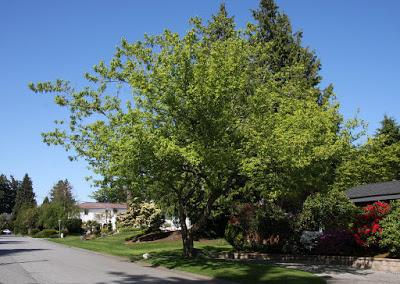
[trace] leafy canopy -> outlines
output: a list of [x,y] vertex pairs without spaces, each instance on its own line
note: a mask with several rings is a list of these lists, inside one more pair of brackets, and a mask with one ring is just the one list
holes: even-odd
[[[85,74],[90,86],[76,91],[68,81],[59,80],[29,85],[35,93],[56,93],[55,101],[59,106],[67,108],[70,114],[67,123],[58,120],[56,129],[43,135],[45,143],[64,146],[68,150],[74,150],[74,158],[85,158],[96,174],[104,178],[97,185],[123,190],[126,185],[136,196],[149,200],[154,200],[165,209],[175,212],[181,222],[183,238],[189,237],[185,247],[190,251],[190,236],[204,224],[216,203],[238,188],[245,188],[269,199],[276,199],[293,193],[303,195],[329,186],[333,179],[333,166],[349,143],[350,136],[339,113],[331,88],[320,90],[317,86],[319,64],[312,53],[301,47],[300,37],[292,34],[287,17],[280,14],[268,15],[268,7],[256,15],[260,26],[249,25],[245,31],[237,31],[233,18],[228,17],[225,7],[221,6],[220,11],[205,25],[198,17],[191,20],[193,27],[183,36],[168,30],[157,36],[145,36],[143,41],[130,43],[123,39],[110,63],[100,62],[91,74]],[[266,39],[260,36],[264,31],[263,21],[269,19],[280,34]],[[193,225],[191,229],[186,228],[186,217],[190,218]],[[272,1],[262,1],[262,6]]]

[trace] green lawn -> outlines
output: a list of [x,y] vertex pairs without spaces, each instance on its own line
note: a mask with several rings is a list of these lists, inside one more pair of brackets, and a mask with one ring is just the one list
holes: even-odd
[[[267,264],[222,260],[209,259],[204,257],[200,257],[188,260],[181,257],[181,250],[182,246],[181,241],[171,241],[125,244],[125,238],[132,235],[132,233],[120,233],[122,234],[97,239],[83,241],[77,236],[72,236],[62,239],[49,239],[52,241],[63,244],[118,256],[126,257],[134,261],[143,261],[141,256],[145,253],[150,253],[151,257],[146,262],[156,266],[160,266],[208,276],[215,278],[230,280],[240,283],[294,283],[304,284],[325,283],[323,279],[309,273]],[[214,240],[195,242],[195,247],[206,252],[214,250],[228,250],[232,247],[224,240]]]

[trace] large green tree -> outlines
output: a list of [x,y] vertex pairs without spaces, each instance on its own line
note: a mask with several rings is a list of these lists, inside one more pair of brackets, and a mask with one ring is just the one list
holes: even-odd
[[16,193],[15,204],[13,208],[13,212],[15,216],[18,214],[19,210],[23,207],[27,208],[36,206],[35,194],[33,190],[32,184],[32,180],[26,173],[25,175],[21,183],[20,183]]
[[[67,127],[63,127],[64,122],[52,132],[44,134],[44,141],[49,144],[63,145],[67,150],[73,149],[75,153],[72,158],[85,158],[96,173],[104,177],[100,184],[122,189],[126,186],[133,191],[133,195],[155,201],[166,210],[173,211],[179,217],[185,256],[193,256],[193,235],[201,229],[217,203],[239,188],[257,191],[265,198],[276,199],[295,191],[311,192],[323,189],[329,185],[332,165],[349,142],[349,136],[342,124],[337,105],[329,92],[327,100],[319,100],[321,92],[304,74],[304,61],[289,61],[282,69],[268,68],[268,61],[275,67],[281,44],[269,44],[257,39],[258,31],[251,24],[245,32],[236,31],[232,17],[228,17],[225,7],[221,6],[220,11],[205,26],[199,18],[191,19],[194,27],[182,36],[167,30],[159,36],[146,36],[143,41],[129,43],[124,39],[109,65],[102,62],[94,67],[94,73],[85,75],[92,86],[77,91],[66,81],[45,82],[29,85],[34,92],[56,93],[55,100],[57,104],[68,109],[70,113]],[[187,226],[186,219],[190,219],[192,226]]]

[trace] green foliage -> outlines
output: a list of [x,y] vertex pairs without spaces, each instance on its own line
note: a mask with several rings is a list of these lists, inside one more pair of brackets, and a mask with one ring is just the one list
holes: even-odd
[[[308,84],[315,87],[320,81],[322,77],[319,75],[320,63],[314,52],[308,48],[304,48],[301,43],[302,37],[302,32],[293,33],[289,17],[284,13],[280,11],[274,0],[261,0],[260,5],[258,10],[252,10],[253,18],[257,21],[257,25],[254,27],[256,31],[252,40],[265,44],[268,48],[269,53],[266,58],[260,53],[259,64],[269,69],[274,73],[278,73],[296,66],[302,67],[298,79],[301,79]],[[318,94],[317,96],[318,100],[322,100],[324,95]]]
[[379,245],[383,248],[388,249],[392,256],[396,257],[400,257],[400,221],[399,223],[400,217],[400,201],[396,201],[391,203],[391,210],[388,215],[385,216],[379,223],[382,229],[381,238]]
[[15,220],[14,221],[14,232],[17,234],[24,234],[22,235],[28,234],[29,230],[36,228],[38,221],[38,209],[35,207],[29,207],[26,205],[20,208],[19,207],[18,213]]
[[100,234],[101,226],[98,222],[93,220],[94,221],[90,220],[86,222],[82,226],[85,233],[93,234],[95,235]]
[[50,199],[52,203],[57,203],[61,205],[66,211],[70,211],[75,206],[76,202],[72,195],[72,186],[67,179],[63,180],[59,180],[53,187],[50,192]]
[[0,231],[7,229],[10,229],[10,231],[13,227],[11,219],[11,217],[5,213],[1,213],[3,214],[0,214]]
[[71,218],[73,219],[68,219],[64,221],[64,226],[68,231],[71,234],[78,234],[82,233],[82,220],[78,218]]
[[58,237],[58,231],[54,229],[45,229],[37,233],[32,237],[36,238],[47,238]]
[[341,164],[337,170],[337,178],[335,187],[339,189],[344,190],[358,185],[372,183],[396,180],[400,180],[400,142],[387,146],[384,137],[370,138],[367,143],[358,148],[354,148],[347,159]]
[[[322,91],[317,87],[319,64],[313,53],[301,45],[301,34],[293,35],[288,17],[280,13],[271,1],[262,1],[260,12],[254,12],[259,26],[249,25],[246,31],[236,31],[233,18],[229,17],[223,5],[205,26],[199,18],[192,19],[193,28],[182,36],[169,30],[157,36],[145,36],[144,40],[132,43],[123,40],[109,64],[102,62],[95,66],[93,74],[85,74],[91,86],[77,91],[66,80],[29,84],[32,91],[40,93],[56,93],[55,102],[70,112],[69,120],[43,136],[46,143],[64,146],[66,150],[74,150],[76,157],[86,159],[96,174],[104,178],[96,184],[121,190],[126,186],[144,200],[155,200],[163,209],[173,211],[179,218],[187,256],[191,255],[193,241],[192,236],[204,226],[216,203],[243,186],[268,200],[298,200],[310,193],[325,189],[332,184],[335,166],[348,146],[352,137],[341,116],[331,88]],[[194,226],[186,228],[185,220],[188,216]]]
[[56,203],[50,202],[52,203],[44,204],[40,206],[39,211],[38,226],[39,226],[46,229],[58,229],[59,227],[59,221],[57,220],[62,220],[62,224],[60,225],[64,226],[65,221],[67,218],[67,214],[64,209],[61,203]]
[[28,174],[25,174],[25,175],[17,190],[15,200],[15,204],[13,210],[14,215],[16,216],[19,214],[19,210],[24,207],[35,207],[36,205],[35,194],[33,191],[32,182]]
[[298,219],[298,228],[301,230],[317,231],[320,229],[328,230],[339,229],[348,229],[354,218],[357,209],[344,193],[336,190],[331,190],[325,193],[319,193],[309,196],[305,201],[301,212]]
[[30,236],[34,236],[41,231],[39,230],[41,229],[34,228],[30,230],[29,233]]
[[118,228],[127,228],[145,230],[146,232],[157,231],[163,223],[164,221],[160,208],[158,208],[154,202],[140,202],[137,200],[133,200],[135,201],[129,203],[127,212],[117,215],[117,224]]
[[266,203],[257,205],[247,204],[242,204],[237,207],[228,224],[225,233],[226,240],[237,250],[254,251],[280,251],[293,232],[292,229],[292,225],[287,214],[278,206],[273,203],[268,202]]
[[15,185],[16,182],[13,177],[11,177],[11,181],[9,181],[5,175],[0,175],[0,214],[3,213],[11,213],[15,203],[16,191],[17,187],[16,189]]
[[400,142],[400,126],[393,117],[388,117],[386,114],[381,122],[381,126],[377,131],[376,136],[378,137],[382,137],[386,146],[389,146],[393,144],[398,143]]
[[125,190],[121,190],[120,188],[110,187],[103,187],[99,189],[92,193],[91,197],[97,201],[98,202],[104,202],[115,203],[126,202],[127,198],[127,195]]

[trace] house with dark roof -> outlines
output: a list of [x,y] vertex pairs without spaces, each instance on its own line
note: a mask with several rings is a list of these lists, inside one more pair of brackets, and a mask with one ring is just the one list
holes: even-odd
[[395,181],[367,184],[362,185],[351,188],[345,191],[346,194],[352,202],[356,204],[361,205],[369,203],[372,203],[376,201],[383,201],[388,202],[392,200],[396,200],[400,199],[400,181],[395,180]]

